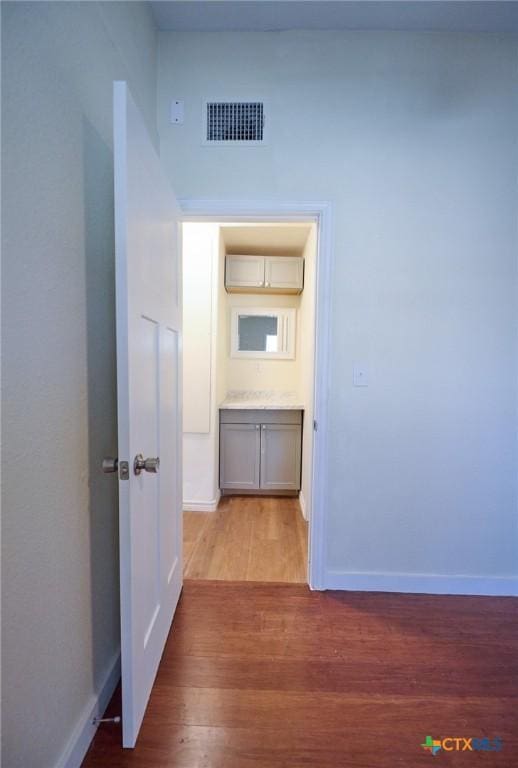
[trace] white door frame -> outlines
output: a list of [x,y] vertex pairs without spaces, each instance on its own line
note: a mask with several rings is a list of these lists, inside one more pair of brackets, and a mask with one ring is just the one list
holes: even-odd
[[333,250],[332,245],[332,205],[326,202],[250,200],[213,200],[187,198],[179,201],[183,214],[182,221],[249,222],[274,221],[282,222],[313,221],[318,224],[318,251],[316,267],[316,297],[314,392],[314,417],[317,427],[314,435],[312,465],[312,482],[308,569],[308,583],[312,590],[325,590],[325,542],[327,494],[327,452],[328,414],[327,403],[330,351],[331,281]]

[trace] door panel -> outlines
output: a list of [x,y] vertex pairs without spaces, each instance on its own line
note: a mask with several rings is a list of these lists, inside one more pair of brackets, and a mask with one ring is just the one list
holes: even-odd
[[301,428],[297,425],[263,424],[261,428],[261,461],[260,484],[261,489],[276,490],[300,490],[301,458]]
[[251,490],[259,488],[260,470],[260,429],[258,424],[220,424],[220,489],[247,489]]
[[[114,167],[115,189],[116,290],[119,463],[128,462],[129,474],[120,473],[119,488],[121,639],[123,746],[134,747],[182,585],[181,423],[180,350],[181,318],[178,207],[140,114],[124,82],[116,82],[114,86]],[[158,473],[133,471],[133,461],[138,454],[160,460]]]
[[[161,465],[173,468],[171,474],[166,479],[162,471],[161,482],[161,492],[168,498],[174,498],[179,505],[180,513],[165,516],[160,537],[161,553],[161,560],[164,564],[163,574],[169,586],[174,576],[181,580],[181,551],[178,546],[182,544],[182,498],[180,494],[182,486],[180,440],[161,439]],[[162,335],[162,363],[160,381],[162,396],[163,425],[168,424],[174,435],[182,435],[182,428],[179,408],[180,396],[179,380],[181,365],[179,339],[179,331],[169,327],[164,327]]]

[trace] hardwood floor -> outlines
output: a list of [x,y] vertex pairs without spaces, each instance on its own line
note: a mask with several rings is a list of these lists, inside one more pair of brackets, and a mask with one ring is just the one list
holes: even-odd
[[[511,598],[453,597],[362,593],[312,593],[306,586],[202,581],[186,581],[137,745],[133,752],[120,749],[120,726],[102,725],[83,764],[84,768],[397,768],[416,768],[438,763],[450,766],[483,765],[492,768],[511,768],[518,763],[518,600]],[[483,753],[441,752],[435,759],[420,746],[426,737],[500,737],[503,750]],[[108,714],[120,714],[119,693],[111,703]]]
[[277,497],[228,496],[221,499],[217,512],[184,512],[184,574],[186,578],[244,581],[307,583],[307,524],[303,519],[297,498]]

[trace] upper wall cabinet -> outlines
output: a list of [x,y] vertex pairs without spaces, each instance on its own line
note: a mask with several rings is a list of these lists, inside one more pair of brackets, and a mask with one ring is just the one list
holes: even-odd
[[303,291],[304,260],[300,257],[266,256],[238,255],[226,255],[225,284],[227,292],[248,293],[297,294]]
[[303,289],[303,259],[298,257],[265,257],[265,288],[285,293],[300,293]]
[[225,282],[225,286],[228,290],[237,289],[249,291],[249,289],[264,288],[265,262],[264,257],[260,256],[240,255],[230,256],[226,255]]

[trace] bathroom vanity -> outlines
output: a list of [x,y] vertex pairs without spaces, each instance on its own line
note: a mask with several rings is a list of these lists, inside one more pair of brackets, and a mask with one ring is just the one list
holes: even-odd
[[301,456],[303,417],[303,409],[300,404],[287,398],[279,401],[249,397],[228,399],[220,406],[220,488],[223,494],[239,493],[297,495],[300,488],[301,474]]

